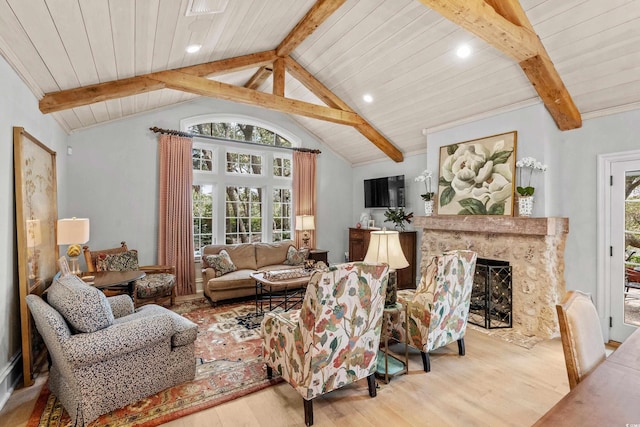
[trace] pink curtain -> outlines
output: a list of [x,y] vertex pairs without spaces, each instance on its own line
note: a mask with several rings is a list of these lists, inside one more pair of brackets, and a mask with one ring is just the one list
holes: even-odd
[[[316,202],[316,153],[295,151],[293,154],[293,185],[294,215],[314,215],[317,229]],[[295,236],[294,240],[296,247],[302,247],[302,231],[295,231]],[[316,232],[314,230],[309,232],[310,236],[309,246],[315,249],[315,240]]]
[[176,269],[176,279],[177,295],[196,294],[195,282],[191,195],[192,191],[192,142],[191,138],[162,134],[159,137],[159,213],[158,263],[164,265],[174,265]]

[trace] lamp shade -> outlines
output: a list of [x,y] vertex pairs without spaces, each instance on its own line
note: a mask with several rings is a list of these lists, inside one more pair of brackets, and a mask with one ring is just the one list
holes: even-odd
[[88,218],[72,218],[68,219],[60,219],[57,223],[57,241],[58,245],[84,244],[89,241],[90,235],[90,223]]
[[315,230],[315,219],[313,215],[297,215],[296,218],[296,225],[295,229],[299,231],[304,230]]
[[370,263],[380,263],[387,264],[392,269],[400,269],[408,267],[409,264],[402,250],[399,239],[399,231],[394,231],[382,230],[380,231],[374,231],[370,233],[370,240],[367,252],[363,262]]

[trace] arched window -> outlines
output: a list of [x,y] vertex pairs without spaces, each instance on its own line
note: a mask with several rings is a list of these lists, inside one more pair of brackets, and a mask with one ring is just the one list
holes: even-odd
[[250,117],[222,115],[211,115],[182,120],[181,129],[195,135],[193,142],[193,207],[194,245],[198,256],[200,248],[209,244],[231,244],[251,242],[287,240],[293,238],[292,207],[292,153],[284,148],[299,146],[299,138],[276,126]]

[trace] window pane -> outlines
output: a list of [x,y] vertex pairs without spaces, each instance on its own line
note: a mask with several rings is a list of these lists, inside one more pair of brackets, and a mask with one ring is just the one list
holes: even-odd
[[213,201],[212,197],[213,189],[213,185],[192,185],[192,199],[194,246],[194,250],[198,253],[204,242],[211,242],[213,230]]

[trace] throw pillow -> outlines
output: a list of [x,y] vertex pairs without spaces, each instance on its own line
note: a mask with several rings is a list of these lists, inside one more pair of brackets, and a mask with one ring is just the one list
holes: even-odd
[[137,250],[129,250],[127,251],[111,254],[99,253],[96,259],[96,269],[99,271],[133,271],[139,269]]
[[215,270],[216,277],[220,277],[223,275],[237,270],[237,269],[226,250],[222,250],[216,255],[207,255],[206,260],[207,264],[211,266]]
[[113,324],[114,318],[110,305],[104,293],[98,289],[86,284],[74,274],[56,279],[47,291],[47,302],[60,313],[74,331],[87,333],[94,332],[105,328]]
[[287,253],[287,257],[283,264],[295,266],[298,265],[302,265],[308,257],[309,253],[308,249],[302,249],[298,250],[293,246],[289,246]]

